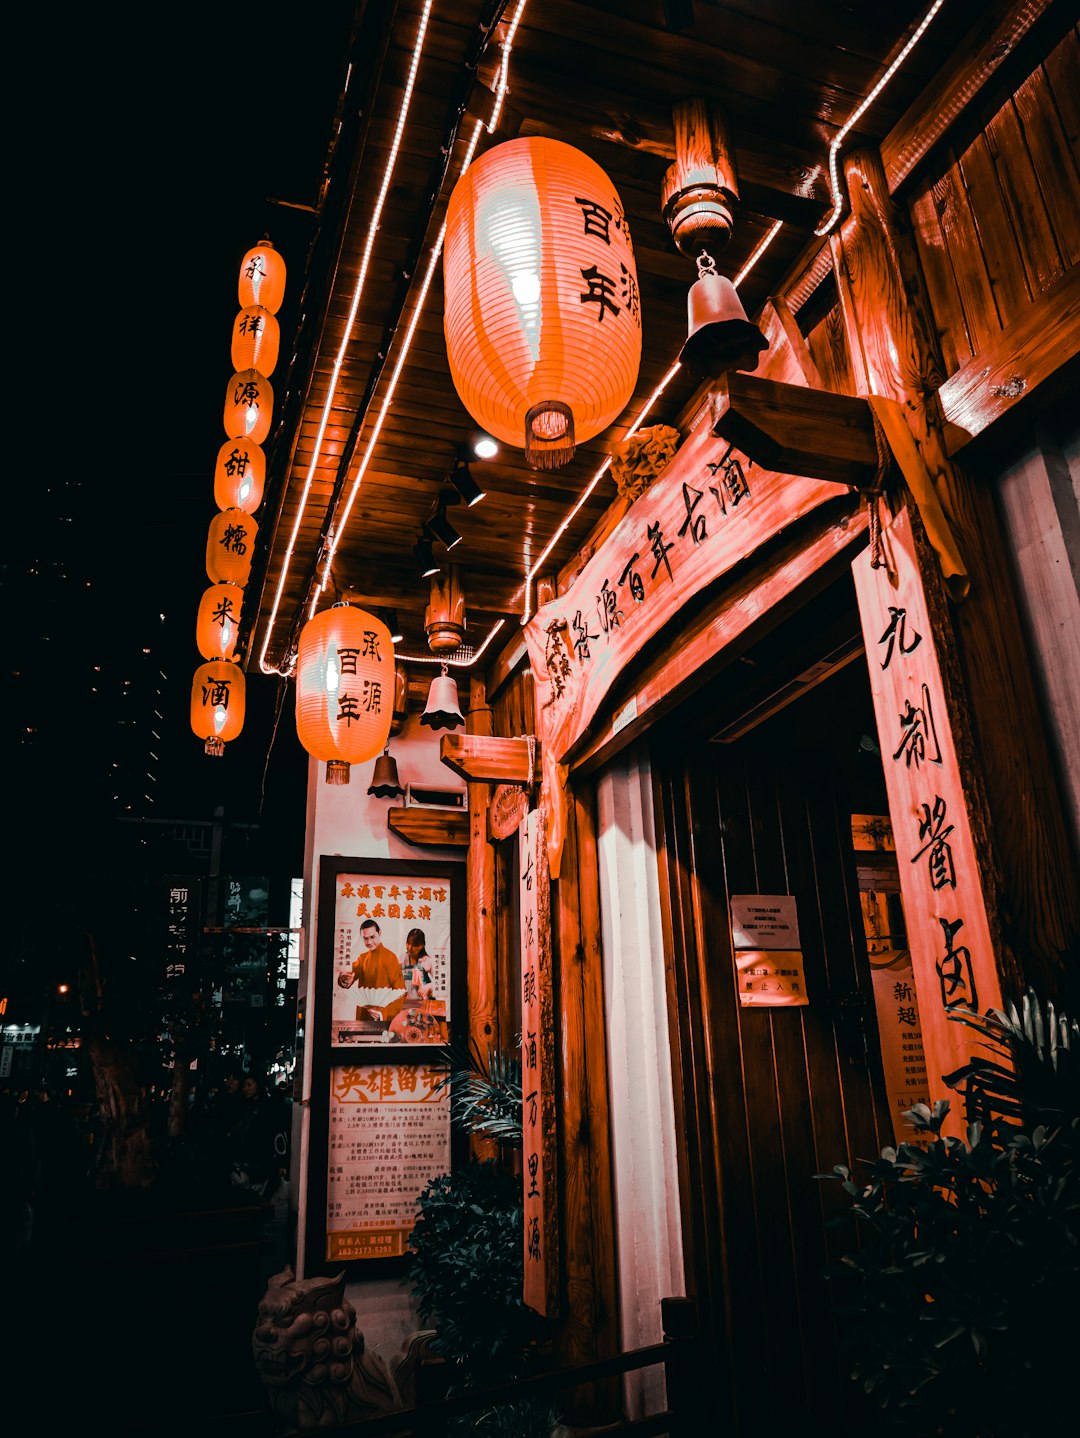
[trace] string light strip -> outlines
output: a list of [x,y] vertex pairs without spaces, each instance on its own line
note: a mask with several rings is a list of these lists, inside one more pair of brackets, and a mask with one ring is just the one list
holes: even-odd
[[[525,576],[524,609],[521,625],[527,624],[533,612],[531,605],[533,581],[562,535],[592,494],[600,480],[611,466],[610,455],[602,463],[539,557]],[[651,410],[681,367],[677,359],[646,401],[622,439],[627,440],[635,434]],[[782,221],[777,221],[759,243],[733,281],[736,288],[746,278],[777,236],[782,227]]]
[[[429,261],[405,336],[380,407],[355,473],[340,519],[334,522],[321,579],[314,589],[308,611],[308,618],[313,617],[319,600],[327,585],[331,566],[374,451],[375,446],[388,413],[416,331],[442,252],[447,227],[445,219],[429,255]],[[498,122],[507,89],[509,55],[527,0],[520,0],[502,46],[502,64],[492,115],[486,126],[481,120],[476,122],[468,143],[459,176],[465,172],[471,163],[483,131],[493,132]]]
[[295,655],[282,667],[266,663],[266,657],[314,478],[322,456],[322,444],[335,398],[341,371],[352,335],[383,210],[392,180],[404,131],[411,105],[414,88],[434,0],[425,0],[391,146],[369,228],[341,342],[333,364],[329,385],[314,442],[312,460],[307,473],[285,555],[259,658],[260,669],[265,673],[289,674],[295,666]]
[[823,224],[813,232],[820,238],[828,235],[837,222],[843,207],[844,195],[838,172],[839,151],[845,137],[884,89],[900,66],[916,45],[943,4],[945,0],[935,0],[915,31],[873,88],[857,108],[832,141],[829,152],[829,170],[833,209]]
[[477,649],[471,650],[469,646],[462,646],[470,651],[466,657],[437,656],[429,654],[408,654],[400,652],[395,653],[396,660],[410,664],[448,665],[449,667],[470,668],[478,661],[507,622],[499,618],[495,623],[482,643]]

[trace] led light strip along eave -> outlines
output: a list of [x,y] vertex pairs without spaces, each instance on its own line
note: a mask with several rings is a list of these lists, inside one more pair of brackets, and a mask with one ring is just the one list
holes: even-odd
[[393,177],[403,134],[411,106],[415,84],[434,0],[425,0],[418,27],[406,83],[399,108],[393,139],[372,216],[342,338],[333,365],[329,384],[313,445],[313,454],[304,482],[296,514],[283,560],[259,655],[259,666],[263,673],[289,674],[295,664],[295,656],[287,656],[284,666],[267,663],[267,655],[316,472],[322,458],[322,445],[337,391],[341,371],[352,335],[383,210]]

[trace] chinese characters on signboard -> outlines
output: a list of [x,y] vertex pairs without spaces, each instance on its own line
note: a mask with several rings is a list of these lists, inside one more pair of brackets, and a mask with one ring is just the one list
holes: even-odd
[[981,871],[969,817],[971,779],[960,768],[938,650],[949,638],[935,634],[908,512],[903,509],[884,534],[888,565],[872,569],[868,551],[856,558],[853,569],[882,755],[930,1088],[969,1058],[976,1045],[964,1025],[947,1021],[950,1011],[1002,1006]]
[[444,1043],[448,1039],[451,945],[451,878],[355,874],[336,875],[332,1041],[337,1046],[373,1043]]
[[791,895],[731,895],[732,933],[736,964],[740,1006],[798,1006],[808,1004],[803,968],[795,901]]
[[520,919],[523,1130],[524,1233],[524,1302],[539,1313],[553,1314],[557,1263],[555,1230],[554,1155],[554,1114],[549,882],[544,849],[542,812],[533,809],[522,821],[519,831],[519,911]]
[[441,1086],[449,1070],[443,1065],[385,1063],[331,1068],[326,1237],[325,1255],[328,1262],[397,1257],[405,1253],[418,1208],[418,1197],[430,1179],[450,1170],[450,1088]]

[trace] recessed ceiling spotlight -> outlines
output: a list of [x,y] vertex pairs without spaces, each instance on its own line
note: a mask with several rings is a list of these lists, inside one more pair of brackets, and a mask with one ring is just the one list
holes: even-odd
[[472,441],[472,451],[476,458],[483,460],[493,459],[499,452],[499,446],[496,440],[487,434],[478,434]]

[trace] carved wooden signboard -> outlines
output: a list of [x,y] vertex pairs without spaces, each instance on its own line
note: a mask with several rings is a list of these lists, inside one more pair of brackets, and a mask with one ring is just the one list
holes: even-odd
[[552,876],[557,878],[563,835],[563,818],[556,801],[561,791],[559,767],[586,730],[622,669],[689,600],[787,526],[839,493],[838,484],[765,471],[711,432],[714,408],[711,404],[660,477],[632,507],[592,557],[567,592],[540,608],[525,629],[536,693],[546,795],[549,799],[549,852]]
[[[884,768],[931,1096],[944,1096],[941,1076],[964,1064],[978,1049],[977,1038],[966,1025],[949,1020],[949,1011],[968,1007],[980,1011],[1003,1006],[987,910],[984,870],[985,857],[977,848],[973,818],[979,811],[972,780],[958,759],[956,699],[950,707],[941,660],[951,639],[934,621],[909,516],[903,509],[883,535],[887,565],[873,570],[867,550],[854,561],[853,569]],[[955,1114],[949,1124],[958,1132]]]
[[500,784],[495,788],[488,813],[490,833],[493,840],[501,840],[509,837],[517,830],[528,812],[529,802],[528,792],[524,787],[514,784]]
[[558,1261],[555,1171],[556,1153],[551,956],[550,893],[542,811],[532,810],[521,823],[519,849],[519,909],[521,929],[521,975],[524,1215],[525,1219],[523,1301],[539,1313],[551,1316],[556,1314]]

